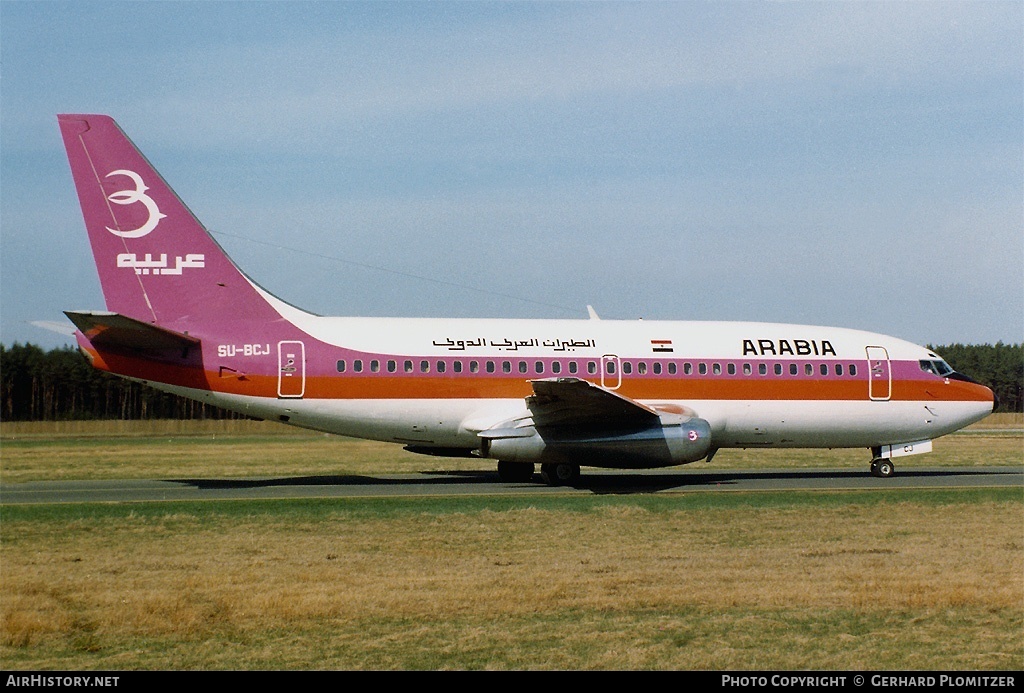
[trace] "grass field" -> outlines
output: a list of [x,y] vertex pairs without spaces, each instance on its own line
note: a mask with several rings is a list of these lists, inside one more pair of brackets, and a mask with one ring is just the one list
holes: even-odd
[[[0,664],[5,669],[553,669],[1024,670],[1024,498],[1019,490],[992,490],[702,494],[698,492],[569,497],[540,496],[0,506]],[[32,479],[323,474],[494,467],[489,461],[430,459],[385,446],[252,423],[195,431],[169,421],[165,430],[18,430],[2,425],[0,480],[5,484]],[[936,442],[935,451],[900,465],[1024,464],[1024,438],[1019,425],[994,422]],[[866,451],[722,451],[710,467],[867,466]]]
[[[495,461],[473,458],[437,458],[407,453],[398,445],[319,434],[271,422],[241,421],[107,421],[99,422],[54,422],[0,423],[0,481],[5,483],[66,479],[213,478],[359,474],[481,470],[494,470]],[[897,468],[919,466],[1024,465],[1024,418],[1018,414],[996,414],[962,432],[935,441],[933,453],[897,459]],[[700,462],[689,467],[703,469],[768,468],[867,468],[869,455],[866,449],[846,450],[721,450],[710,465]]]

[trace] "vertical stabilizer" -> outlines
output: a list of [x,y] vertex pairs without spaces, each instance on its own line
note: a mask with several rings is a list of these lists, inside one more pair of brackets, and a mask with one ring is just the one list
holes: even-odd
[[245,276],[237,268],[191,212],[110,117],[102,115],[59,115],[58,118],[108,310],[131,318],[184,331],[203,332],[230,321],[279,317]]

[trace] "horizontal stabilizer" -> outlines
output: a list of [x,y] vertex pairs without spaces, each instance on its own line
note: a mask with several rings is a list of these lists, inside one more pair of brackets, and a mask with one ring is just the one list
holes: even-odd
[[75,332],[75,328],[62,322],[46,321],[31,321],[30,324],[36,327],[67,336],[73,336]]
[[191,336],[164,328],[116,313],[101,311],[64,311],[66,315],[92,344],[98,347],[117,347],[141,351],[161,351],[199,346],[200,340]]

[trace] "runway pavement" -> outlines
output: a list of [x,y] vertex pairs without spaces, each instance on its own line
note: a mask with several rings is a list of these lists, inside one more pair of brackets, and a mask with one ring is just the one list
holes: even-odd
[[726,470],[704,471],[697,469],[638,471],[587,470],[573,487],[547,487],[536,474],[532,483],[502,483],[495,472],[474,471],[364,476],[310,476],[265,478],[72,481],[44,481],[0,485],[0,504],[111,503],[240,499],[407,497],[468,495],[692,493],[711,493],[753,491],[815,491],[944,488],[1012,487],[1024,489],[1024,466],[1008,467],[918,468],[903,469],[888,479],[873,478],[867,470],[833,469],[766,470]]

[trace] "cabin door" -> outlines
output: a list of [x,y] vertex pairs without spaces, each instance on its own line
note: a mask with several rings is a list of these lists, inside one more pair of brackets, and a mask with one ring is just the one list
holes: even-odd
[[283,398],[303,398],[305,386],[305,363],[304,344],[300,341],[280,341],[278,345],[278,363],[279,367],[278,388],[278,397]]
[[874,401],[888,401],[891,396],[891,386],[892,382],[890,362],[886,348],[869,345],[866,349],[868,362],[869,398]]

